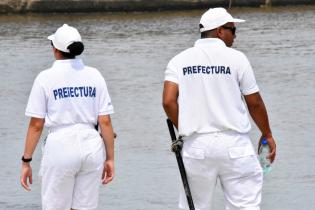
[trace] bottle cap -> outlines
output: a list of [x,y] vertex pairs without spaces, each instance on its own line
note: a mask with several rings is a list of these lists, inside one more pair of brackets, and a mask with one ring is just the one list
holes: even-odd
[[263,138],[261,142],[262,145],[267,145],[268,143],[266,138]]

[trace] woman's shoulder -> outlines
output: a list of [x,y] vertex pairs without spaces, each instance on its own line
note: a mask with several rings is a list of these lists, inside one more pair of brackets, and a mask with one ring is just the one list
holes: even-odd
[[99,77],[97,76],[102,76],[100,72],[97,68],[89,66],[85,66],[86,73],[87,72],[89,73],[87,74],[93,75]]
[[87,77],[96,82],[100,83],[104,83],[105,79],[105,78],[101,71],[100,72],[97,68],[89,66],[85,66],[85,73]]
[[37,75],[36,80],[44,80],[51,79],[51,77],[54,73],[52,70],[52,68],[47,68],[49,69],[46,69],[42,71]]

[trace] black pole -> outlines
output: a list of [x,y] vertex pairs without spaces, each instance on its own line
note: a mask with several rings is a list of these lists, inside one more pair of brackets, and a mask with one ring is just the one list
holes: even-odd
[[[173,153],[175,153],[179,169],[185,192],[188,204],[190,210],[195,210],[191,193],[189,186],[185,169],[184,165],[180,151],[177,151]],[[176,141],[176,135],[174,129],[173,124],[170,119],[167,119],[167,123],[169,130],[171,136],[172,142]]]

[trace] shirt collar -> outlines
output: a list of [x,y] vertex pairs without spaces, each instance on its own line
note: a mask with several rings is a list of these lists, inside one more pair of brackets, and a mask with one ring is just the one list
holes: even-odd
[[80,59],[66,59],[64,60],[56,60],[53,64],[53,68],[70,68],[74,69],[79,70],[84,68],[84,64],[82,60]]
[[196,41],[194,46],[207,45],[213,45],[226,46],[224,42],[221,39],[217,38],[201,38],[203,39],[199,39]]

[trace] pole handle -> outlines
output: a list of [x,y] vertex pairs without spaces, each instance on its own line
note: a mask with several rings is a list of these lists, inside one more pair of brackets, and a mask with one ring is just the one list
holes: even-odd
[[[195,210],[195,209],[191,193],[189,186],[185,169],[184,165],[180,151],[176,151],[175,154],[179,169],[183,184],[187,200],[188,204],[190,210]],[[173,124],[170,119],[167,119],[167,123],[169,130],[170,135],[172,140],[172,142],[176,141],[176,136]]]

